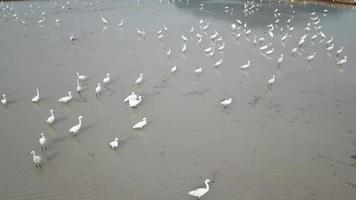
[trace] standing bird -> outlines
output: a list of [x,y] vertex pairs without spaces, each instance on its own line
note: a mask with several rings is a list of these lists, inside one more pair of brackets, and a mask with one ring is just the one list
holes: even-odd
[[70,90],[68,93],[68,96],[65,96],[59,99],[58,101],[63,103],[67,103],[72,99],[71,92]]
[[277,61],[278,65],[280,65],[283,61],[283,59],[284,55],[282,53],[281,55]]
[[142,119],[143,120],[137,123],[133,126],[133,129],[142,129],[147,123],[147,118],[145,117]]
[[182,34],[181,37],[184,42],[186,42],[188,40],[187,37]]
[[97,83],[97,86],[95,90],[96,96],[100,95],[101,90],[101,86],[100,83]]
[[116,149],[118,146],[118,144],[119,138],[115,138],[114,141],[110,142],[110,145],[112,149]]
[[110,73],[105,74],[107,75],[103,80],[104,85],[105,84],[108,84],[110,81]]
[[42,152],[44,149],[47,150],[47,145],[46,144],[47,140],[45,136],[44,137],[44,133],[41,133],[41,137],[39,138],[39,142],[41,146]]
[[133,90],[132,93],[124,99],[124,102],[128,102],[128,101],[137,99],[137,96]]
[[224,106],[224,108],[225,108],[232,103],[232,98],[228,98],[230,99],[225,99],[220,102],[220,104]]
[[336,51],[336,56],[339,56],[342,52],[343,51],[343,47],[342,47]]
[[250,67],[250,60],[248,60],[248,63],[244,65],[240,66],[240,68],[244,70]]
[[338,65],[342,65],[347,62],[347,56],[344,56],[344,58],[338,61],[337,64]]
[[218,67],[222,64],[223,60],[224,59],[221,59],[215,63],[214,66],[217,67]]
[[143,73],[140,73],[138,78],[136,79],[135,83],[136,85],[140,85],[142,83],[143,77]]
[[271,88],[275,81],[275,75],[273,75],[272,78],[267,81],[267,85],[270,89]]
[[77,92],[80,93],[83,89],[83,88],[80,84],[79,79],[75,80],[77,81]]
[[201,67],[194,70],[194,71],[197,75],[198,77],[202,71],[202,68]]
[[8,104],[7,103],[6,94],[4,94],[2,95],[3,99],[1,99],[1,103],[4,105]]
[[46,119],[48,120],[46,120],[49,125],[55,124],[54,123],[55,119],[54,112],[53,114],[54,110],[52,109],[50,109],[51,116]]
[[104,24],[108,24],[108,22],[101,14],[101,19]]
[[172,67],[170,71],[173,73],[175,73],[177,69],[177,66],[176,65]]
[[31,153],[33,157],[33,161],[35,164],[37,169],[38,166],[41,167],[41,157],[36,155],[35,152],[36,151],[31,151]]
[[130,99],[129,102],[129,107],[134,108],[140,104],[142,100],[142,96],[138,96],[138,98],[136,99]]
[[36,96],[32,98],[32,102],[35,103],[39,102],[40,98],[39,94],[39,90],[37,87],[36,91],[37,95]]
[[118,25],[120,27],[122,27],[124,23],[124,20],[122,18],[120,22]]
[[78,124],[74,126],[70,129],[69,128],[69,133],[72,133],[73,136],[76,136],[80,129],[82,124],[81,119],[82,121],[83,116],[79,116],[78,118],[79,122]]
[[208,179],[205,180],[205,186],[207,187],[203,188],[200,188],[193,190],[187,193],[190,195],[194,197],[197,197],[199,199],[209,191],[209,184],[210,180]]
[[78,79],[81,80],[85,80],[89,77],[87,76],[78,74],[80,73],[78,72],[76,72],[77,76]]
[[315,57],[316,53],[315,51],[314,53],[308,56],[307,59],[308,62],[312,62],[310,61]]

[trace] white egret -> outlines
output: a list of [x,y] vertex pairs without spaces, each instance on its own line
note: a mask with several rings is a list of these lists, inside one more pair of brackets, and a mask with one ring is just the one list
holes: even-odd
[[135,82],[136,85],[138,85],[142,83],[143,77],[143,73],[140,73],[139,76]]
[[37,169],[38,166],[41,167],[41,157],[36,155],[35,152],[36,151],[31,151],[31,153],[33,157],[33,161],[35,164]]
[[282,53],[281,55],[277,61],[278,64],[280,64],[284,61],[283,60],[284,55]]
[[340,55],[342,52],[344,47],[342,47],[336,51],[336,56]]
[[170,47],[166,53],[166,54],[168,58],[171,54],[171,50]]
[[328,51],[331,51],[334,47],[334,43],[333,43],[325,49]]
[[79,116],[78,118],[79,122],[78,124],[74,126],[70,129],[69,128],[69,133],[72,133],[73,136],[76,136],[80,129],[82,124],[82,121],[81,121],[83,117],[84,116]]
[[71,92],[70,90],[68,93],[68,96],[65,96],[59,99],[58,102],[67,103],[72,99]]
[[194,70],[194,71],[197,75],[198,77],[202,71],[202,68],[201,67]]
[[77,83],[77,88],[76,88],[78,93],[80,93],[83,89],[83,88],[80,84],[79,79],[76,79]]
[[274,48],[271,49],[265,52],[267,54],[265,55],[270,55],[274,52]]
[[217,67],[218,67],[222,64],[223,60],[224,59],[221,59],[215,63],[214,66]]
[[221,101],[220,100],[220,104],[224,106],[224,108],[225,108],[232,103],[232,98],[227,98],[229,99],[225,99]]
[[41,146],[42,152],[44,149],[47,150],[47,143],[46,145],[47,141],[47,140],[45,136],[44,137],[44,133],[41,133],[41,137],[39,138],[39,142]]
[[138,96],[138,98],[134,99],[130,99],[129,102],[129,107],[134,108],[140,104],[142,100],[142,96]]
[[99,83],[97,83],[97,86],[95,90],[96,96],[100,95],[101,91],[101,84]]
[[183,40],[184,41],[186,42],[188,39],[187,37],[182,34],[181,37]]
[[268,87],[272,87],[273,83],[274,85],[275,79],[275,75],[273,75],[272,78],[267,81],[267,85]]
[[203,51],[207,53],[212,51],[213,47],[208,47],[210,48],[207,48]]
[[128,101],[137,99],[137,96],[133,90],[132,93],[124,99],[124,102],[128,102]]
[[314,53],[308,56],[307,57],[307,61],[310,62],[311,62],[311,60],[315,57],[316,53],[315,51]]
[[101,16],[101,19],[104,24],[108,24],[108,22],[101,14],[100,18]]
[[124,23],[124,20],[122,18],[120,22],[118,25],[120,27],[122,27]]
[[80,73],[78,72],[76,72],[77,76],[78,79],[81,80],[85,80],[89,77],[87,76],[78,74]]
[[344,56],[344,58],[338,61],[337,64],[338,65],[342,65],[347,62],[347,56]]
[[105,78],[103,79],[103,83],[106,84],[108,84],[110,81],[110,73],[107,73]]
[[240,68],[244,70],[245,69],[249,68],[250,66],[250,60],[248,60],[247,64],[243,65],[240,66]]
[[185,53],[187,49],[187,44],[185,43],[183,43],[182,47],[182,51],[181,49],[182,53]]
[[40,98],[39,94],[39,90],[37,87],[36,91],[37,95],[36,96],[32,98],[32,102],[36,103],[39,102]]
[[187,193],[190,195],[194,197],[197,197],[199,199],[209,191],[209,184],[210,180],[208,179],[205,180],[205,186],[207,187],[203,188],[198,188]]
[[70,35],[70,39],[69,37],[70,41],[74,41],[77,40],[77,36],[76,38],[72,32]]
[[53,111],[54,113],[54,109],[50,109],[51,116],[48,117],[46,121],[48,121],[46,122],[50,125],[54,124],[55,118]]
[[110,145],[112,149],[116,149],[118,146],[119,138],[115,138],[114,141],[110,142],[109,145]]
[[137,122],[133,127],[133,129],[142,129],[147,123],[147,119],[145,116],[142,120],[142,121]]
[[170,71],[173,73],[175,73],[177,69],[177,66],[176,65],[172,67]]

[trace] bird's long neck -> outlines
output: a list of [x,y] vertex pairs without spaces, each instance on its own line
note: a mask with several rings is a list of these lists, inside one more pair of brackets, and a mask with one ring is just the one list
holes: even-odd
[[37,96],[39,96],[39,90],[37,88],[36,93],[37,91]]
[[209,190],[209,186],[208,182],[205,182],[206,188],[208,190]]
[[72,98],[71,93],[68,93],[69,97]]
[[77,78],[77,85],[80,86],[79,81]]
[[51,110],[50,112],[52,117],[54,117],[53,111]]
[[81,118],[79,118],[79,124],[77,125],[81,126],[81,125],[82,121],[81,123]]

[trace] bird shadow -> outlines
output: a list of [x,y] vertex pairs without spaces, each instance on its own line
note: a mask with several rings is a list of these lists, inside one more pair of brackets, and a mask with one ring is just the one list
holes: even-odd
[[62,153],[56,152],[48,155],[47,156],[47,161],[49,161],[53,160],[61,154]]
[[62,142],[66,140],[69,136],[70,135],[66,135],[64,136],[59,136],[53,139],[52,140],[52,145],[54,145],[54,144]]

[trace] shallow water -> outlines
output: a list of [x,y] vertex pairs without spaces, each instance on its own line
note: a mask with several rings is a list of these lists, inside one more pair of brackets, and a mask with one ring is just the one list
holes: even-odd
[[[300,199],[347,200],[356,199],[356,186],[355,160],[350,157],[356,154],[356,72],[354,61],[356,48],[356,12],[351,8],[340,9],[316,4],[294,4],[292,9],[289,3],[264,2],[255,13],[245,17],[241,1],[204,1],[204,9],[195,1],[166,2],[121,0],[117,1],[101,1],[92,5],[83,1],[72,1],[68,10],[64,1],[38,1],[8,2],[1,5],[0,30],[0,92],[7,94],[9,105],[0,107],[0,199],[12,200],[21,199],[191,199],[186,192],[201,185],[206,177],[213,180],[211,191],[202,199]],[[254,35],[268,38],[266,25],[274,22],[273,11],[279,7],[282,27],[295,9],[295,15],[292,25],[296,27],[282,46],[279,40],[282,35],[276,30],[272,41],[275,51],[269,58],[262,54],[252,43]],[[302,51],[291,57],[290,50],[296,46],[313,11],[321,18],[322,31],[329,37],[334,36],[335,48],[329,55],[325,50],[325,40],[320,43],[320,36],[313,45],[308,39]],[[212,36],[215,28],[222,36],[226,46],[223,52],[218,52],[210,59],[201,50],[210,47],[210,41],[199,27],[200,17],[211,24],[205,33]],[[247,24],[253,31],[247,38],[242,29],[235,31],[242,33],[240,39],[233,38],[230,26],[238,18]],[[131,109],[122,101],[133,90],[143,96],[143,103],[136,109]],[[94,93],[96,84],[102,80],[108,71],[113,79],[99,98]],[[83,85],[86,89],[79,96],[76,92],[76,71],[91,77]],[[84,116],[82,129],[77,137],[70,137],[67,130],[77,123],[78,115]],[[337,67],[334,51],[344,45],[344,55],[348,55],[348,63]],[[56,101],[70,90],[74,92],[74,100],[65,106]],[[35,168],[30,153],[34,149],[44,160],[42,168]],[[49,141],[48,151],[42,152],[37,140],[43,131]],[[50,128],[45,121],[51,108],[55,109],[56,125]],[[148,126],[141,130],[133,130],[131,126],[144,117],[148,118]],[[197,38],[189,32],[191,25],[205,37],[200,47],[196,44]],[[118,136],[121,140],[118,151],[112,151],[107,144]],[[220,106],[219,99],[233,97],[232,105],[225,109]],[[156,32],[165,24],[169,29],[160,43]],[[39,104],[30,103],[37,87],[40,91],[41,99]],[[181,54],[182,34],[188,37],[186,54]],[[265,85],[272,75],[276,74],[276,81],[271,91]],[[145,75],[143,84],[138,87],[133,83],[141,72]],[[21,20],[28,13],[25,26],[10,16],[16,13]],[[240,70],[239,66],[247,63],[251,59],[251,66],[247,73]],[[147,37],[138,38],[136,27],[144,28]],[[41,27],[37,22],[45,9],[46,22]],[[318,53],[309,65],[305,58],[314,51]],[[199,77],[194,76],[194,71],[198,66],[204,68]],[[283,52],[284,62],[278,68],[276,61]],[[223,63],[218,69],[212,65],[222,57]],[[104,16],[109,22],[105,29],[99,15]],[[178,71],[173,76],[169,71],[173,65],[177,65]],[[234,12],[224,12],[224,6],[234,7]],[[69,33],[73,33],[79,40],[69,41]],[[172,56],[168,59],[165,52],[172,48]],[[119,28],[120,19],[124,19],[124,26]],[[323,15],[323,9],[329,9],[327,15]],[[60,26],[54,22],[60,18]]]

